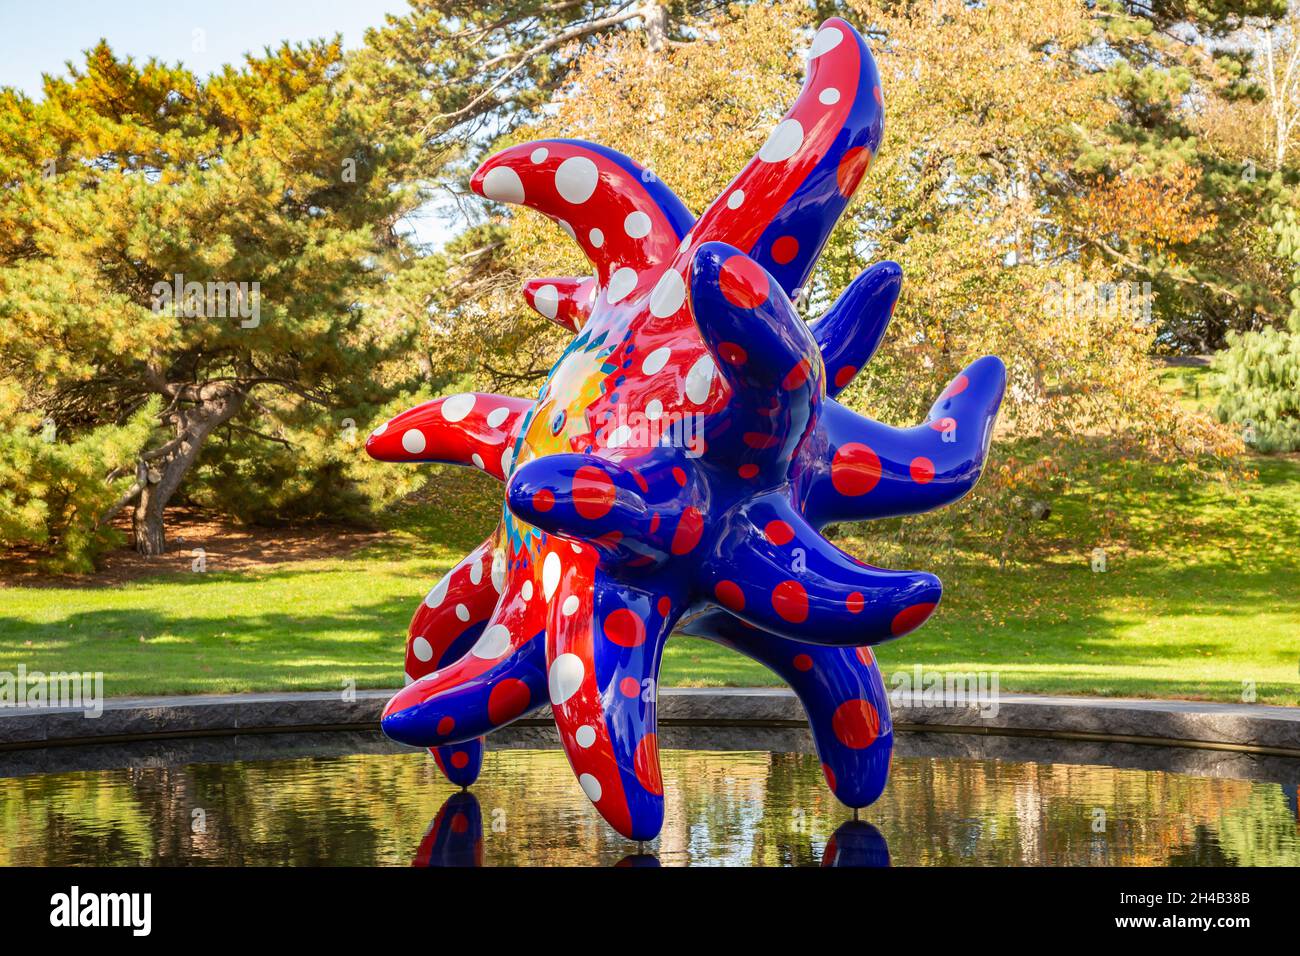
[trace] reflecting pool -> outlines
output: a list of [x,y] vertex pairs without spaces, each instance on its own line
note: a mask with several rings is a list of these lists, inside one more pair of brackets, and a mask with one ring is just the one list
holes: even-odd
[[443,781],[427,754],[395,748],[377,735],[350,733],[54,749],[33,753],[0,753],[0,864],[225,865],[958,865],[1300,865],[1297,795],[1300,761],[1277,758],[1269,762],[1156,748],[1091,745],[1085,750],[948,735],[901,735],[887,792],[857,820],[828,793],[803,732],[775,731],[769,738],[749,727],[700,742],[680,739],[662,754],[666,799],[665,824],[660,838],[639,848],[605,827],[577,786],[561,751],[550,748],[544,734],[522,730],[505,749],[489,750],[480,781],[465,794]]

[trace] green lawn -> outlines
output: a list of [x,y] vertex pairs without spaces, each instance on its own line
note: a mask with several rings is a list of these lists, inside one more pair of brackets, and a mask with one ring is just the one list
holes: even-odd
[[[1006,569],[960,548],[938,568],[947,588],[943,607],[922,630],[878,650],[885,675],[918,664],[934,669],[998,672],[1001,691],[1172,697],[1242,700],[1243,681],[1254,682],[1258,702],[1296,705],[1300,698],[1300,460],[1256,458],[1257,477],[1240,484],[1180,484],[1161,468],[1129,466],[1121,493],[1103,497],[1085,485],[1054,501],[1052,519],[1036,524],[1032,557]],[[109,695],[339,688],[349,679],[361,688],[399,684],[403,637],[412,608],[436,578],[490,531],[495,487],[487,478],[448,476],[443,509],[411,507],[394,518],[391,537],[347,558],[276,566],[257,572],[172,575],[111,587],[44,588],[10,587],[0,590],[0,669],[104,671]],[[776,683],[764,669],[706,642],[678,637],[666,650],[665,685],[752,685]],[[1088,555],[1099,543],[1107,548],[1108,573],[1092,573]],[[849,537],[839,543],[871,557],[870,544]]]

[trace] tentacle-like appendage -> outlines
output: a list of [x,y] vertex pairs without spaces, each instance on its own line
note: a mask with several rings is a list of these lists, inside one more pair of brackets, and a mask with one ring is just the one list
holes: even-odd
[[752,499],[724,525],[726,530],[716,538],[703,568],[703,585],[716,603],[752,625],[790,639],[837,647],[878,644],[913,630],[928,618],[940,600],[941,584],[934,575],[921,572],[886,571],[862,563],[825,540],[792,506],[784,495],[775,493]]
[[529,280],[524,284],[523,293],[526,301],[539,314],[563,328],[577,332],[585,325],[594,304],[597,291],[596,280],[594,276],[559,278],[538,278]]
[[645,568],[690,551],[700,542],[704,521],[698,498],[702,491],[691,480],[693,473],[677,464],[684,456],[666,449],[640,458],[616,462],[591,454],[554,454],[528,462],[514,472],[506,493],[511,512],[519,519],[542,530],[587,542],[599,551],[603,565],[627,564]]
[[704,243],[695,252],[690,275],[690,307],[701,336],[714,357],[715,364],[732,391],[732,399],[716,426],[707,435],[712,458],[730,460],[744,478],[753,478],[768,467],[785,467],[809,426],[823,389],[824,367],[815,340],[782,290],[762,267],[735,248],[723,243]]
[[[493,539],[489,539],[457,565],[432,589],[416,610],[409,627],[404,671],[409,684],[462,657],[479,638],[498,601],[504,582],[504,574],[500,555],[494,557]],[[430,748],[439,768],[450,781],[459,786],[470,786],[476,781],[482,766],[484,744],[481,737],[450,746]]]
[[657,587],[643,578],[637,586],[611,580],[590,561],[572,560],[557,569],[558,583],[549,607],[547,634],[549,693],[562,743],[583,791],[610,825],[631,840],[651,839],[659,832],[663,817],[663,791],[656,732],[657,679],[663,645],[677,619],[681,601],[670,586]]
[[532,400],[482,393],[462,393],[428,402],[400,414],[373,431],[366,442],[366,452],[376,460],[402,462],[440,462],[475,466],[503,481],[509,472],[511,451],[516,429],[532,404]]
[[855,278],[825,314],[809,326],[823,357],[827,378],[827,395],[832,398],[849,385],[859,370],[863,368],[877,349],[888,327],[902,284],[902,272],[897,263],[886,261],[875,264]]
[[877,69],[863,40],[851,26],[837,17],[824,22],[814,39],[807,78],[800,95],[753,160],[709,208],[692,231],[693,241],[720,240],[746,251],[773,274],[792,299],[804,285],[825,242],[864,175],[883,137],[883,109]]
[[869,647],[825,647],[790,640],[745,624],[726,611],[715,610],[698,617],[682,629],[685,633],[710,639],[750,657],[774,671],[792,688],[804,707],[828,787],[844,805],[857,808],[871,804],[878,798],[887,781],[893,745],[892,724],[887,693],[877,663]]
[[482,865],[482,846],[483,828],[481,808],[473,793],[453,793],[442,805],[422,840],[411,865],[421,867],[476,867]]
[[889,868],[891,864],[887,841],[881,832],[872,824],[858,820],[849,820],[839,826],[828,842],[823,853],[821,866],[825,868]]
[[389,737],[412,746],[440,747],[473,739],[509,723],[545,703],[544,641],[529,606],[534,596],[531,578],[515,589],[513,577],[476,640],[459,658],[405,687],[388,702],[380,726]]
[[[577,140],[558,139],[531,142],[511,147],[487,159],[471,177],[470,188],[489,199],[523,205],[551,217],[577,241],[595,267],[601,288],[621,297],[654,278],[654,268],[670,261],[695,218],[675,195],[654,174],[614,150]],[[622,273],[610,286],[615,272]]]
[[1005,385],[1005,368],[997,357],[987,356],[975,361],[951,382],[932,407],[925,423],[909,429],[896,429],[860,416],[831,401],[825,404],[819,427],[818,455],[810,457],[799,483],[799,497],[810,522],[817,528],[834,521],[857,520],[923,513],[958,500],[974,487],[983,468]]

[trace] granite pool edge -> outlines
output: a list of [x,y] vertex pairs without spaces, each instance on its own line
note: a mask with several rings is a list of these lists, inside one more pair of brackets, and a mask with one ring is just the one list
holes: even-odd
[[[996,707],[938,706],[926,703],[919,695],[903,696],[892,706],[895,730],[1042,737],[1206,748],[1300,757],[1300,708],[1187,701],[1021,695],[1003,695]],[[87,743],[238,734],[373,729],[392,690],[363,690],[345,696],[338,691],[123,698],[105,700],[101,716],[88,718],[80,709],[0,708],[0,751]],[[785,688],[664,688],[659,695],[659,719],[663,725],[801,727],[807,723],[796,697]],[[520,723],[549,723],[547,707]]]

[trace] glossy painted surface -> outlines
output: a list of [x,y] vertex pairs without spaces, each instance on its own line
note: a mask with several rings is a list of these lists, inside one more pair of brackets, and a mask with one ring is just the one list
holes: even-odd
[[879,346],[902,285],[899,266],[883,262],[862,273],[819,321],[805,324],[794,305],[831,230],[870,164],[883,136],[883,101],[876,67],[863,41],[846,22],[833,18],[816,31],[804,91],[756,156],[702,215],[694,217],[659,179],[613,150],[570,139],[517,145],[487,160],[471,179],[471,189],[491,200],[521,204],[551,217],[584,248],[594,276],[532,280],[523,292],[536,311],[577,333],[534,401],[483,394],[452,395],[400,415],[372,434],[366,450],[384,460],[453,462],[476,466],[508,483],[498,531],[431,591],[411,622],[406,663],[410,684],[387,705],[382,727],[394,740],[434,748],[441,765],[471,781],[482,755],[479,737],[550,701],[571,767],[588,798],[621,835],[645,840],[659,833],[664,811],[654,712],[663,645],[675,628],[719,641],[762,661],[790,682],[810,715],[828,784],[842,802],[858,808],[879,797],[888,773],[892,743],[887,702],[870,646],[918,628],[940,603],[941,584],[931,573],[875,569],[836,549],[817,530],[829,522],[918,513],[947,504],[971,490],[982,468],[1006,376],[996,357],[979,358],[947,387],[922,425],[900,430],[865,419],[834,401]]

